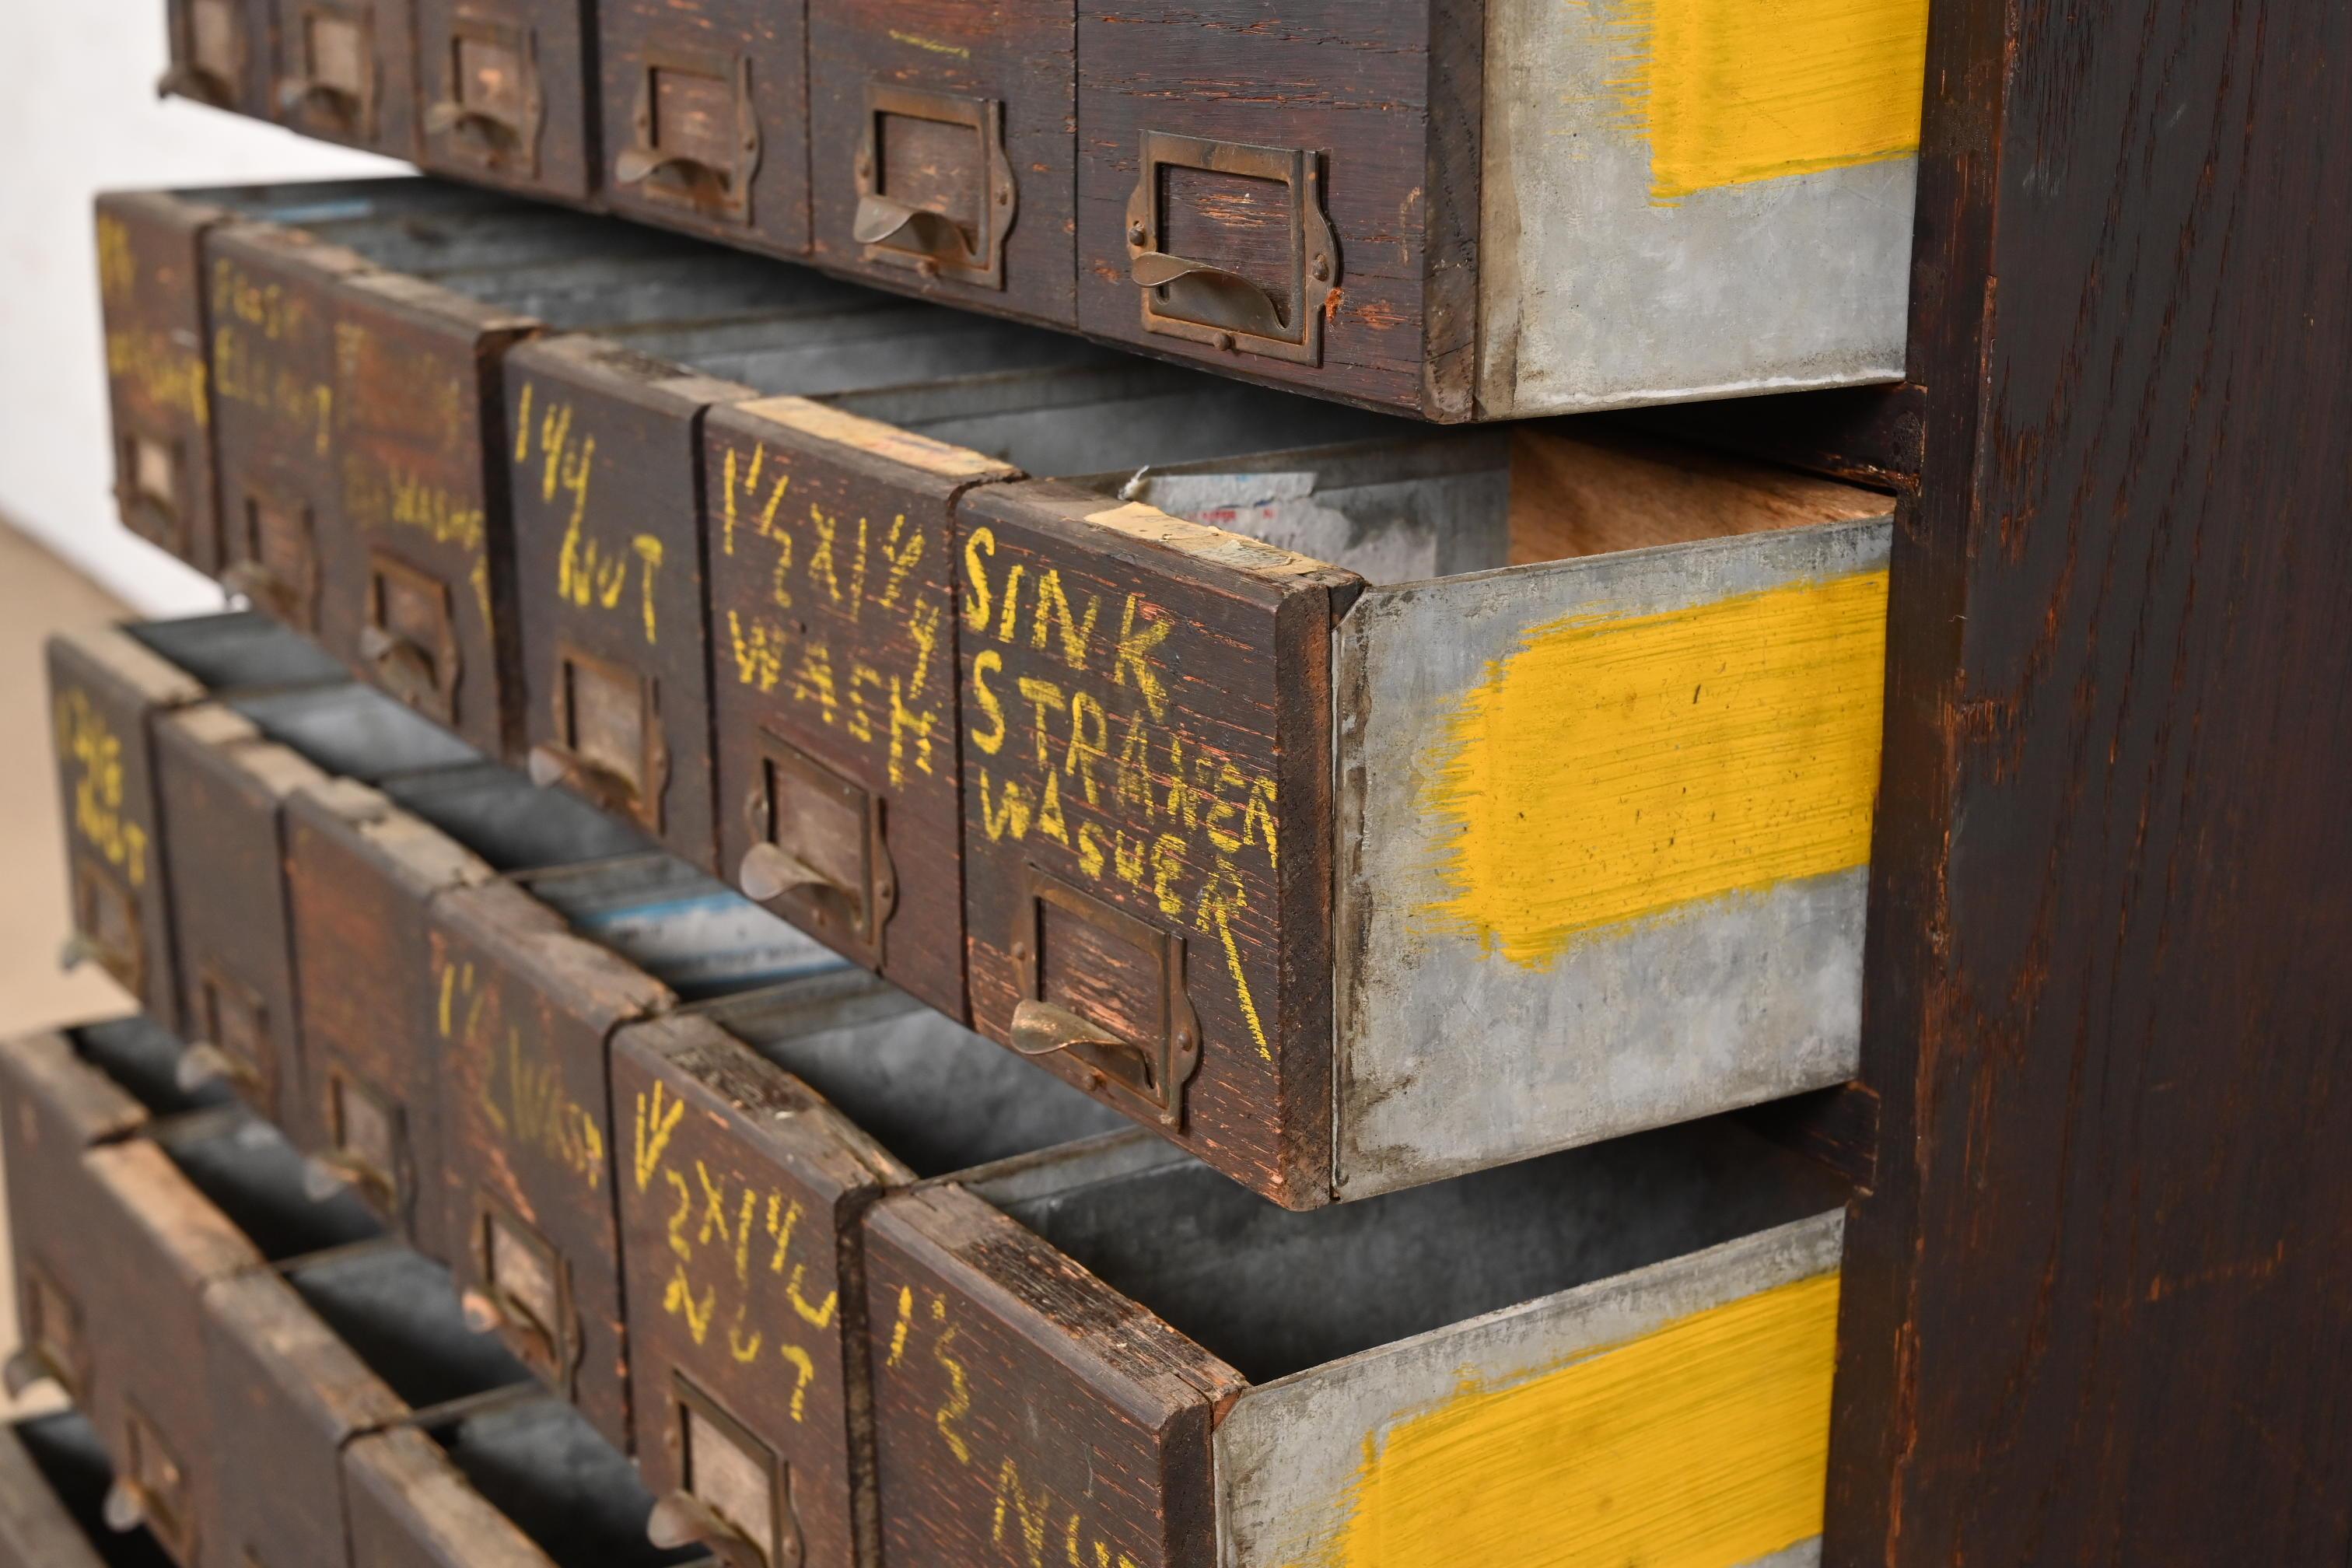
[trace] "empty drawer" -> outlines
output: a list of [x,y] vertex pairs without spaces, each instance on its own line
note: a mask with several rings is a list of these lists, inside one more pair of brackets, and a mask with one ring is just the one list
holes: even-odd
[[95,1432],[79,1413],[66,1411],[0,1427],[0,1568],[164,1568],[170,1561],[142,1528],[127,1533],[115,1531],[104,1520],[104,1503],[111,1469]]
[[1804,1163],[1721,1125],[1701,1123],[1309,1215],[1269,1206],[1179,1153],[1127,1134],[883,1199],[866,1220],[867,1285],[886,1551],[891,1562],[1019,1561],[1024,1549],[1148,1568],[1210,1561],[1246,1568],[1330,1562],[1388,1568],[1431,1563],[1666,1562],[1717,1567],[1801,1561],[1822,1522],[1843,1220],[1839,1194]]

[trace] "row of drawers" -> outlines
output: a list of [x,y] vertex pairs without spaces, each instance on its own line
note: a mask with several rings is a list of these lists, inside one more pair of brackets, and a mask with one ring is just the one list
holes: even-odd
[[[897,1117],[912,1152],[940,1161],[1034,1142],[1040,1125],[994,1079],[1018,1065],[919,1013],[841,1005],[797,1014],[686,1011],[623,1027],[583,1051],[607,1071],[615,1132],[559,1200],[571,1215],[601,1209],[604,1249],[547,1254],[492,1196],[480,1259],[453,1258],[464,1302],[426,1258],[382,1243],[349,1192],[327,1195],[268,1127],[177,1086],[176,1041],[135,1018],[25,1039],[0,1052],[14,1237],[31,1373],[62,1381],[93,1419],[119,1473],[120,1511],[143,1518],[186,1568],[416,1563],[619,1568],[673,1560],[629,1544],[632,1527],[728,1567],[1103,1563],[1143,1568],[1673,1561],[1706,1568],[1801,1561],[1821,1521],[1840,1247],[1839,1195],[1816,1169],[1723,1122],[1698,1124],[1369,1203],[1299,1215],[1264,1204],[1132,1130],[918,1177],[801,1076]],[[480,1426],[516,1420],[508,1389],[530,1363],[643,1473],[643,1494],[562,1407],[530,1400],[520,1453],[563,1457],[551,1479],[507,1475]],[[471,1480],[538,1539],[513,1557],[490,1549],[515,1536],[447,1527]],[[570,1363],[550,1367],[541,1352],[571,1322],[594,1325]]]
[[[470,742],[612,809],[931,1005],[1028,1052],[1285,1204],[1356,1196],[1843,1080],[1856,1051],[1864,879],[1877,773],[1890,502],[1850,487],[1555,428],[1517,437],[1437,432],[1154,366],[628,230],[420,182],[107,201],[116,416],[126,517]],[[538,333],[516,307],[561,308],[572,333]],[[223,217],[224,207],[303,220],[310,229]]]
[[166,89],[469,180],[619,212],[978,309],[1003,312],[1329,395],[1442,418],[1499,417],[1900,378],[1924,56],[1924,0],[1796,0],[1755,16],[1734,5],[1618,12],[1525,0],[1213,0],[1183,7],[1009,0],[987,6],[864,0],[168,0],[174,62]]

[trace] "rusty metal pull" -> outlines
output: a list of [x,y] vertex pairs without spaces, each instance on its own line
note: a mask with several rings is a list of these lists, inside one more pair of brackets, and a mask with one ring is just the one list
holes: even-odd
[[179,96],[197,100],[216,108],[230,108],[235,96],[232,86],[215,72],[198,64],[182,61],[173,63],[157,79],[155,89],[158,98]]
[[530,748],[526,767],[533,784],[545,788],[564,783],[605,811],[625,814],[635,812],[638,803],[637,786],[618,772],[580,755],[570,748],[549,742]]
[[359,643],[361,654],[371,663],[387,689],[413,706],[437,706],[442,695],[431,655],[411,639],[397,635],[375,625],[362,629]]
[[60,970],[70,973],[86,963],[102,961],[103,955],[95,942],[85,934],[76,932],[68,937],[61,945],[58,960]]
[[912,253],[917,258],[917,268],[927,276],[936,276],[941,266],[971,270],[985,268],[985,260],[975,253],[961,226],[942,214],[897,202],[879,195],[867,195],[860,198],[852,233],[858,244]]
[[428,105],[422,122],[426,134],[438,136],[470,128],[487,142],[506,146],[519,146],[525,139],[525,128],[520,123],[490,111],[449,99]]
[[102,1508],[103,1521],[110,1530],[117,1533],[127,1533],[138,1529],[147,1521],[151,1509],[151,1500],[146,1489],[134,1479],[118,1476],[111,1482],[105,1496]]
[[640,184],[668,170],[681,173],[688,184],[706,186],[722,197],[728,193],[731,173],[689,154],[646,148],[630,148],[620,153],[615,160],[614,175],[618,184]]
[[298,608],[298,596],[292,585],[268,566],[255,559],[234,563],[222,571],[220,581],[230,592],[267,608],[280,620],[292,620]]
[[361,95],[348,88],[314,78],[290,78],[279,83],[278,104],[281,113],[290,116],[315,103],[346,124],[356,125],[362,117],[364,107]]
[[1169,289],[1169,302],[1181,318],[1252,337],[1271,338],[1283,336],[1289,329],[1281,307],[1268,293],[1241,275],[1208,263],[1153,252],[1136,255],[1131,263],[1131,279],[1139,288]]
[[509,1307],[490,1291],[478,1287],[467,1287],[460,1295],[461,1314],[469,1330],[478,1334],[499,1334],[523,1342],[526,1358],[553,1368],[560,1363],[553,1334],[526,1315]]
[[1045,1057],[1079,1047],[1119,1050],[1150,1063],[1150,1054],[1140,1046],[1092,1023],[1065,1006],[1034,999],[1018,1001],[1013,1014],[1012,1042],[1014,1049],[1026,1057]]
[[194,1093],[224,1081],[248,1091],[258,1089],[259,1075],[251,1065],[209,1041],[192,1042],[174,1066],[174,1084],[183,1093]]
[[0,1385],[11,1399],[20,1399],[31,1389],[44,1383],[63,1381],[45,1359],[33,1351],[21,1349],[8,1356],[4,1363],[0,1363]]
[[378,1194],[388,1199],[392,1193],[386,1177],[365,1161],[341,1151],[330,1151],[312,1155],[306,1163],[303,1177],[303,1194],[313,1203],[324,1203],[341,1194],[347,1188],[356,1188]]
[[782,1560],[770,1566],[763,1552],[740,1531],[700,1500],[685,1491],[671,1492],[657,1502],[647,1520],[646,1535],[649,1543],[667,1552],[697,1545],[708,1550],[721,1568],[798,1568],[802,1559],[796,1537],[787,1543]]
[[738,883],[746,896],[757,902],[766,903],[801,888],[828,887],[856,900],[857,891],[771,841],[753,846],[744,856],[739,868]]

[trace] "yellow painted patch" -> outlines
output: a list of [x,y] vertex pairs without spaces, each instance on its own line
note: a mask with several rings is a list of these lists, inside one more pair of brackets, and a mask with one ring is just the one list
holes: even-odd
[[1706,189],[1908,155],[1918,147],[1928,0],[1625,0],[1616,13],[1623,46],[1612,84],[1633,125],[1652,147],[1652,200],[1665,204]]
[[1539,967],[1595,930],[1664,914],[1698,900],[1860,866],[1868,858],[1881,740],[1887,575],[1885,570],[1800,583],[1660,615],[1571,616],[1534,629],[1460,701],[1423,791],[1423,807],[1450,828],[1438,869],[1451,894],[1423,910],[1522,964]]
[[1735,1568],[1819,1534],[1823,1516],[1839,1282],[1833,1274],[1780,1287],[1682,1319],[1643,1338],[1581,1356],[1504,1389],[1465,1386],[1444,1404],[1370,1439],[1346,1528],[1325,1561],[1328,1568]]

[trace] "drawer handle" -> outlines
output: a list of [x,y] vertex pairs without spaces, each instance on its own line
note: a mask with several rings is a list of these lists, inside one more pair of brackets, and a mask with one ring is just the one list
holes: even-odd
[[468,1328],[478,1335],[498,1333],[524,1342],[528,1357],[555,1368],[559,1362],[553,1335],[523,1314],[509,1308],[490,1292],[477,1287],[469,1287],[460,1294],[461,1313]]
[[926,277],[936,277],[942,267],[981,270],[985,265],[967,243],[961,227],[941,214],[899,203],[882,195],[861,196],[852,234],[858,244],[909,253],[916,258],[917,270]]
[[1140,1046],[1092,1023],[1065,1006],[1034,999],[1018,1001],[1013,1014],[1012,1035],[1013,1048],[1026,1057],[1045,1057],[1079,1047],[1118,1050],[1153,1066],[1151,1054]]
[[[647,1521],[646,1536],[650,1544],[666,1551],[698,1546],[708,1551],[721,1568],[770,1568],[763,1552],[738,1529],[698,1499],[682,1491],[668,1493],[655,1507]],[[782,1559],[772,1568],[798,1568],[803,1558],[796,1535],[786,1542]]]
[[118,1534],[132,1532],[146,1522],[152,1510],[152,1500],[146,1489],[138,1482],[126,1477],[116,1477],[109,1487],[102,1506],[102,1517],[107,1528]]
[[[869,79],[866,94],[865,132],[852,164],[858,201],[851,233],[870,263],[908,268],[928,281],[946,276],[968,285],[1001,290],[1005,286],[1004,247],[1019,213],[1019,188],[1003,141],[1003,103],[998,100],[929,91]],[[971,216],[970,228],[943,213],[897,199],[887,191],[890,127],[895,124],[947,127],[971,136],[974,163],[963,175]]]
[[388,1179],[367,1162],[341,1151],[329,1151],[314,1154],[306,1162],[302,1182],[304,1195],[313,1203],[325,1203],[339,1196],[349,1188],[378,1195],[382,1201],[388,1202],[393,1194]]
[[368,626],[360,632],[360,650],[390,691],[414,706],[428,706],[439,703],[442,695],[431,656],[415,641],[375,626]]
[[58,957],[59,969],[63,972],[71,973],[86,963],[102,961],[103,955],[96,943],[84,934],[77,932],[67,938],[61,945]]
[[192,1094],[223,1082],[249,1092],[258,1089],[260,1077],[252,1066],[209,1041],[192,1042],[175,1065],[173,1077],[175,1087],[183,1092]]
[[45,1358],[30,1349],[20,1349],[0,1363],[0,1386],[11,1399],[19,1399],[30,1390],[43,1384],[53,1382],[61,1384],[65,1381]]
[[762,842],[747,850],[739,868],[739,885],[745,895],[756,902],[767,903],[798,889],[821,887],[834,889],[856,901],[856,890],[773,843]]
[[226,109],[232,106],[234,95],[231,86],[215,72],[195,62],[174,62],[158,79],[154,88],[159,98],[180,96],[197,100],[215,108]]
[[629,148],[617,154],[614,169],[616,182],[626,184],[643,184],[664,172],[677,171],[691,184],[706,189],[723,199],[728,194],[730,172],[686,153],[643,148]]
[[293,115],[314,104],[348,125],[358,123],[363,112],[363,104],[360,95],[347,88],[313,78],[293,78],[280,83],[278,98],[280,113]]
[[220,580],[226,588],[271,613],[278,620],[295,621],[300,609],[299,596],[293,585],[273,569],[258,561],[247,560],[234,563],[223,570]]
[[[1131,279],[1142,289],[1171,288],[1171,303],[1181,303],[1181,314],[1186,319],[1222,328],[1229,334],[1244,334],[1260,338],[1277,338],[1288,330],[1280,307],[1268,293],[1239,274],[1209,263],[1175,257],[1154,251],[1137,256],[1131,264]],[[1230,338],[1219,341],[1217,347],[1232,348]]]
[[638,804],[638,789],[620,773],[580,755],[569,747],[551,742],[533,746],[529,753],[527,771],[533,784],[543,788],[565,784],[603,809],[616,814],[634,814]]
[[423,123],[425,133],[440,137],[463,130],[475,132],[487,142],[502,147],[520,146],[526,136],[525,127],[520,122],[478,107],[446,100],[431,104],[425,110]]

